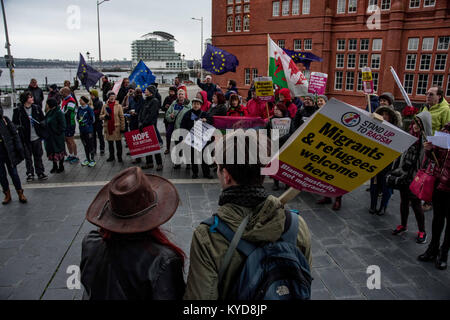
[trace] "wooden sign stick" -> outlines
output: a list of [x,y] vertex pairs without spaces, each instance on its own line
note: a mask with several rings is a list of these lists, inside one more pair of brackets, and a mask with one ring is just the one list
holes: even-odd
[[286,191],[278,198],[283,205],[284,205],[294,199],[297,195],[301,193],[301,191],[293,188],[291,187]]

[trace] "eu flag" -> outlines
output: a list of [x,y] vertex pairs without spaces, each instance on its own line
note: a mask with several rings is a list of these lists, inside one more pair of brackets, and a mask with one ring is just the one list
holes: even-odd
[[295,63],[301,63],[305,66],[307,70],[309,70],[311,62],[315,61],[320,62],[324,61],[323,60],[323,59],[309,52],[303,52],[295,51],[287,49],[283,49],[285,52],[287,54],[292,58]]
[[80,52],[80,60],[77,73],[77,77],[80,79],[81,83],[85,86],[88,91],[92,85],[96,84],[99,79],[104,76],[103,74],[97,71],[86,63],[84,58]]
[[231,71],[232,72],[236,72],[236,68],[239,64],[238,59],[233,55],[223,50],[208,44],[207,48],[202,60],[202,65],[203,69],[212,73],[216,75],[221,75]]
[[137,88],[139,88],[143,91],[150,85],[155,82],[156,78],[153,74],[152,72],[145,64],[141,59],[139,63],[138,63],[129,77],[130,84],[131,83],[135,83]]

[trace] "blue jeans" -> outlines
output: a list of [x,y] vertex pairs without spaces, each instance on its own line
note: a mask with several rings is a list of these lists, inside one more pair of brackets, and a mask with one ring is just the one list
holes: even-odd
[[22,188],[20,179],[18,173],[17,169],[15,166],[13,167],[8,159],[0,158],[0,182],[4,192],[9,191],[9,185],[7,177],[7,170],[12,180],[16,190],[21,190]]

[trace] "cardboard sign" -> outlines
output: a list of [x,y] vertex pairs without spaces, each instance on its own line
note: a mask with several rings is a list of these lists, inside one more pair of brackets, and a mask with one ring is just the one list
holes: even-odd
[[283,137],[284,136],[290,132],[291,122],[291,118],[274,118],[270,120],[272,125],[272,129],[277,130],[279,130],[279,138]]
[[131,131],[125,133],[125,137],[129,148],[131,158],[135,159],[138,158],[159,153],[161,153],[161,148],[157,138],[156,132],[154,126],[149,126],[144,128],[142,133],[138,130]]
[[279,161],[279,170],[273,177],[296,189],[331,197],[341,196],[357,188],[374,176],[392,162],[413,144],[417,139],[387,122],[373,119],[368,112],[333,98],[318,111],[292,135],[272,161]]
[[369,67],[366,67],[362,68],[362,73],[363,89],[364,93],[369,94],[373,94],[374,92],[374,87],[372,73],[370,68]]
[[274,97],[273,82],[271,77],[259,77],[254,79],[254,83],[256,94],[256,95],[260,100],[265,101],[272,101]]
[[328,75],[324,73],[314,72],[312,72],[310,78],[309,83],[308,92],[314,94],[321,95],[325,94],[326,86]]
[[216,129],[216,128],[205,122],[198,120],[200,121],[195,121],[194,126],[191,130],[189,134],[184,141],[188,145],[192,147],[201,152],[213,135]]

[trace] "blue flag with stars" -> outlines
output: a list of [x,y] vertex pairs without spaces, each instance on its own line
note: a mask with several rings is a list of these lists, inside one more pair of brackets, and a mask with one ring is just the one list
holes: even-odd
[[81,82],[86,88],[88,91],[91,86],[92,86],[97,83],[98,80],[104,76],[103,74],[97,71],[86,63],[84,58],[80,52],[80,60],[77,73],[77,76]]
[[324,60],[323,59],[309,52],[305,52],[295,51],[287,49],[283,49],[285,52],[287,54],[292,58],[295,63],[302,63],[308,71],[310,68],[310,63],[314,61],[321,62]]
[[231,71],[232,72],[236,72],[236,68],[239,64],[238,59],[233,55],[223,50],[208,44],[207,48],[202,60],[202,65],[203,69],[212,73],[216,75],[221,75]]
[[136,88],[140,88],[143,92],[149,86],[153,83],[155,82],[156,78],[151,71],[141,59],[139,63],[138,63],[129,77],[130,84],[134,82],[136,84]]

